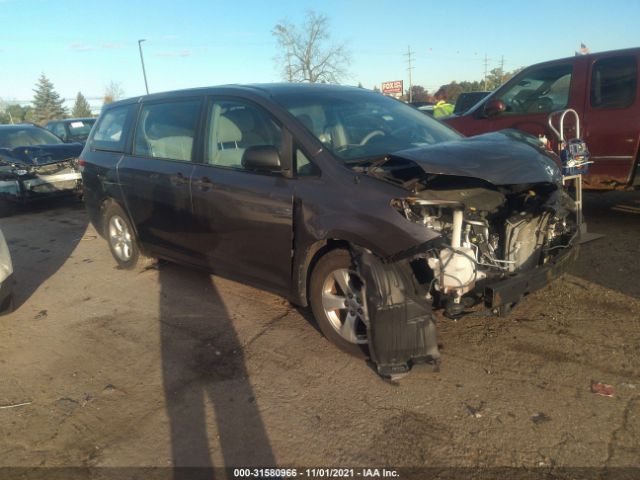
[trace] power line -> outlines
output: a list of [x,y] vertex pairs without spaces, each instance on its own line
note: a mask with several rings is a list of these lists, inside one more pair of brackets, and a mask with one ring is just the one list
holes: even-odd
[[483,90],[487,91],[487,78],[488,64],[490,60],[487,56],[487,54],[485,53],[483,62],[484,66],[484,73],[483,86]]
[[413,102],[412,101],[412,69],[414,68],[412,65],[412,55],[416,52],[412,52],[410,46],[408,46],[407,52],[405,55],[407,58],[408,66],[407,71],[408,69],[409,79],[409,103]]

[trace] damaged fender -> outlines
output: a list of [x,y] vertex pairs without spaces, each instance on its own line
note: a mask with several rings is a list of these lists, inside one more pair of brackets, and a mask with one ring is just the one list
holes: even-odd
[[408,261],[403,260],[392,263],[387,263],[369,251],[361,247],[352,247],[352,253],[356,267],[362,281],[366,300],[364,319],[368,329],[368,340],[371,359],[376,365],[378,373],[385,378],[407,373],[414,364],[422,363],[438,364],[440,359],[434,314],[432,310],[431,301],[426,298],[426,292],[417,282]]

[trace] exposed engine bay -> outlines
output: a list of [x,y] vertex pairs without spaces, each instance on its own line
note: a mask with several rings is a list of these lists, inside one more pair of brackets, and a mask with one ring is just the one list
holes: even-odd
[[423,190],[416,189],[415,196],[393,200],[391,205],[408,219],[440,233],[443,240],[440,245],[425,252],[421,257],[432,272],[430,294],[434,295],[435,305],[444,306],[448,315],[455,316],[462,314],[465,308],[480,301],[484,284],[507,277],[515,273],[527,271],[546,263],[563,250],[572,245],[578,234],[573,200],[557,185],[548,183],[500,186],[496,187],[478,179],[435,176],[420,184]]
[[[503,315],[525,295],[542,287],[564,272],[569,260],[575,258],[580,228],[577,222],[575,202],[554,177],[542,182],[497,185],[481,178],[442,174],[428,174],[411,161],[391,157],[365,169],[366,173],[387,182],[402,186],[410,192],[406,197],[391,199],[391,207],[408,220],[440,235],[431,240],[377,262],[361,251],[355,251],[356,263],[367,287],[369,346],[380,375],[387,376],[410,369],[412,364],[427,361],[437,363],[439,358],[432,309],[442,308],[447,317],[458,318],[482,305],[492,314]],[[381,340],[380,329],[392,333],[390,312],[394,312],[397,331]],[[401,293],[381,295],[380,291],[393,290],[390,285],[401,285]],[[395,352],[392,361],[388,352]]]

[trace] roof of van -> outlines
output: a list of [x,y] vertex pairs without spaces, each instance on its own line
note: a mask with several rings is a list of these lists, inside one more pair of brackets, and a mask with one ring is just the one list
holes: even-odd
[[366,91],[373,92],[359,87],[320,83],[257,83],[255,84],[230,84],[215,86],[201,87],[154,93],[147,95],[133,97],[117,101],[107,105],[107,109],[115,106],[140,102],[146,100],[176,98],[201,94],[244,93],[252,92],[252,93],[263,96],[268,96],[292,93],[311,92],[333,92],[356,91],[361,92]]

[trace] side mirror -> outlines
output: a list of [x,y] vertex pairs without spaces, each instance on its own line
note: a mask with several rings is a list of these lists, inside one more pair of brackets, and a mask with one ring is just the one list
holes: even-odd
[[506,107],[505,103],[499,99],[491,99],[485,104],[484,108],[484,112],[487,117],[493,117],[505,111]]
[[274,146],[266,145],[261,145],[259,146],[253,146],[246,149],[242,157],[241,163],[244,168],[250,170],[254,170],[266,172],[280,171],[282,168],[280,158],[278,151]]

